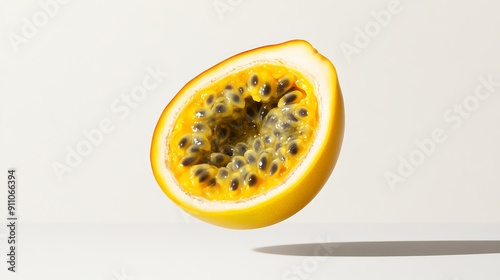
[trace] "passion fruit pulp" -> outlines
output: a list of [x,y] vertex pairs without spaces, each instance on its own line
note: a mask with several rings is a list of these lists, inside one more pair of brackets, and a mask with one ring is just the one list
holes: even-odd
[[200,219],[221,226],[233,228],[255,228],[269,225],[287,218],[301,209],[317,194],[331,174],[339,153],[343,135],[344,119],[342,99],[335,69],[329,60],[322,56],[308,42],[295,40],[277,45],[263,47],[242,53],[226,60],[204,72],[184,86],[164,110],[155,129],[151,150],[151,158],[154,175],[164,192],[183,209]]

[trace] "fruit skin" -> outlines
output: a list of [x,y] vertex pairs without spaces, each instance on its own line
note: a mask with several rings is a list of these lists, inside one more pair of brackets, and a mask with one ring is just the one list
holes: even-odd
[[[288,218],[300,210],[314,198],[329,178],[338,158],[342,143],[344,131],[344,108],[342,95],[335,68],[329,60],[317,52],[308,42],[300,40],[292,40],[284,43],[262,47],[238,54],[220,63],[205,71],[186,84],[166,107],[161,116],[155,129],[151,149],[151,162],[154,175],[158,183],[167,196],[188,213],[201,220],[218,226],[236,229],[250,229],[268,226]],[[324,83],[319,85],[321,89],[314,93],[320,95],[329,94],[331,99],[329,104],[321,104],[323,114],[320,118],[320,126],[324,124],[324,133],[317,135],[319,143],[312,145],[319,145],[314,155],[306,155],[307,166],[299,166],[295,171],[298,175],[293,175],[281,186],[265,195],[242,203],[234,202],[232,206],[222,202],[204,201],[197,198],[189,197],[181,191],[179,186],[175,185],[169,173],[165,167],[164,148],[163,144],[168,137],[168,132],[164,129],[173,116],[177,116],[177,112],[187,98],[186,94],[206,85],[207,81],[223,76],[241,61],[247,63],[253,59],[264,62],[271,59],[273,54],[285,53],[289,50],[292,55],[295,51],[300,56],[298,61],[310,61],[314,68],[321,68],[319,78]],[[279,59],[287,63],[287,55],[292,60],[296,60],[291,55],[285,54]],[[303,67],[298,66],[300,71],[308,77],[307,66]]]

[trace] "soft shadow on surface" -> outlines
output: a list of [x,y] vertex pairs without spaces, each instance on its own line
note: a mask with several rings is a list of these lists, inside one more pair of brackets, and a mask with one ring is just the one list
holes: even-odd
[[379,257],[402,256],[428,256],[451,255],[490,254],[500,253],[500,240],[476,241],[467,241],[395,241],[373,242],[339,242],[283,245],[255,248],[254,251],[262,253],[282,255],[299,256],[328,256],[351,257]]

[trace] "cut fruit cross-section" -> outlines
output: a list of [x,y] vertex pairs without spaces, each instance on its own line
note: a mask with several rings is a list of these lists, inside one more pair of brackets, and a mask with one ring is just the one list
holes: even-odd
[[245,52],[232,57],[207,70],[185,85],[163,111],[155,129],[151,149],[151,161],[155,178],[166,195],[187,212],[200,219],[219,226],[241,229],[256,228],[270,225],[290,217],[310,202],[328,180],[339,154],[344,131],[344,115],[342,97],[334,66],[305,41],[295,40],[276,45],[267,46]]

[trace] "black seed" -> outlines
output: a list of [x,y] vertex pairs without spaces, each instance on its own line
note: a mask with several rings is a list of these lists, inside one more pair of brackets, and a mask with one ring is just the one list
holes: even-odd
[[195,154],[200,152],[200,150],[199,146],[194,145],[192,146],[191,146],[188,148],[188,152],[191,153],[195,153]]
[[207,104],[211,104],[212,103],[214,99],[214,95],[212,94],[210,95],[209,95],[206,101]]
[[219,154],[215,155],[215,162],[220,164],[221,163],[224,161],[224,156],[222,154]]
[[229,84],[224,87],[226,88],[224,89],[229,90],[233,89],[233,86]]
[[297,112],[300,117],[306,117],[308,116],[308,112],[307,109],[303,108],[302,108],[297,111]]
[[278,163],[274,162],[273,163],[271,166],[270,171],[270,175],[274,175],[277,171],[278,167]]
[[271,92],[271,85],[268,83],[264,83],[261,87],[259,91],[259,92],[262,96],[267,97]]
[[240,101],[241,100],[239,96],[235,94],[232,94],[231,98],[234,103],[239,103]]
[[223,104],[220,104],[214,107],[215,111],[216,112],[220,114],[226,112],[226,108],[227,109]]
[[293,122],[297,122],[298,120],[293,114],[289,114],[288,117],[289,120]]
[[203,118],[207,115],[207,111],[204,109],[200,109],[195,111],[195,116],[198,118]]
[[281,124],[281,129],[287,131],[285,130],[289,130],[291,127],[290,123],[286,122],[282,123]]
[[264,140],[265,144],[270,144],[272,143],[272,139],[271,136],[267,135],[264,137]]
[[248,150],[248,146],[244,143],[237,143],[235,147],[238,152],[239,155],[244,155],[244,153]]
[[260,139],[256,139],[253,146],[254,150],[257,152],[261,150],[263,145],[262,144],[262,143]]
[[187,136],[186,136],[182,138],[181,139],[179,142],[178,146],[179,148],[183,148],[188,142],[189,140]]
[[203,131],[204,129],[204,125],[201,123],[197,123],[193,125],[193,131],[197,132],[199,131]]
[[298,152],[298,145],[295,143],[291,143],[288,148],[288,153],[290,153],[292,155],[296,155]]
[[[210,118],[213,112],[209,109],[205,108],[201,108],[203,109],[199,109],[195,110],[194,114],[196,118],[201,119],[199,120],[204,120]],[[207,106],[211,106],[210,104]]]
[[242,160],[238,158],[236,158],[235,160],[234,158],[234,163],[236,168],[239,169],[245,165],[245,162]]
[[279,130],[274,130],[273,133],[277,138],[280,138],[282,134],[281,133]]
[[194,163],[196,159],[197,158],[191,155],[187,155],[189,156],[185,156],[181,161],[181,164],[182,166],[186,166],[190,165]]
[[251,174],[248,178],[248,185],[251,187],[255,185],[256,185],[257,181],[257,178],[255,174]]
[[256,86],[258,83],[258,76],[254,74],[253,76],[252,76],[250,81],[253,86]]
[[221,153],[212,153],[209,157],[209,163],[215,166],[220,167],[228,163],[230,158],[228,156]]
[[235,151],[234,147],[230,146],[226,146],[222,147],[222,148],[220,152],[227,155],[232,157],[233,156]]
[[233,191],[237,189],[239,184],[238,178],[237,180],[236,178],[232,180],[231,179],[230,190],[234,190]]
[[200,167],[201,168],[199,168],[194,172],[194,176],[198,176],[199,175],[204,171],[205,171],[205,169]]
[[261,170],[265,170],[267,166],[267,159],[266,157],[262,157],[259,162],[258,165],[259,169]]
[[227,170],[226,169],[222,169],[220,170],[219,171],[219,175],[223,178],[227,178],[228,174],[229,175]]
[[247,107],[246,109],[246,113],[247,115],[250,119],[254,119],[256,117],[257,113],[255,109],[256,108],[251,107]]
[[279,80],[277,90],[277,94],[282,94],[289,85],[290,84],[289,80],[285,78],[286,79]]
[[206,171],[205,170],[199,174],[198,182],[201,183],[207,180],[210,176],[210,174]]
[[255,162],[256,160],[255,156],[251,154],[249,154],[246,159],[249,164],[251,164]]
[[284,105],[286,105],[286,104],[294,102],[297,98],[297,95],[295,94],[287,94],[284,98]]
[[195,137],[193,140],[193,143],[196,145],[201,146],[205,144],[205,142],[203,140],[198,138],[199,137]]
[[240,94],[243,94],[244,92],[244,88],[243,87],[239,87],[238,91],[239,91]]
[[209,186],[215,186],[216,184],[216,180],[217,179],[213,178],[212,179],[211,178],[207,184]]

